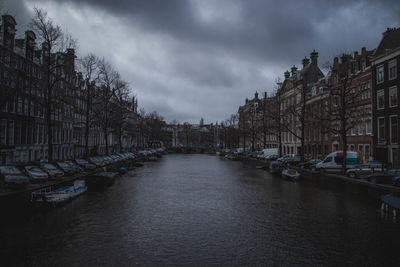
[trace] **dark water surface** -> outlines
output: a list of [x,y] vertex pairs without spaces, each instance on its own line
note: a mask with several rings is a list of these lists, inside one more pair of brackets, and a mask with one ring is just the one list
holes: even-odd
[[202,155],[167,155],[157,162],[149,163],[119,178],[115,185],[101,192],[90,192],[59,208],[48,212],[37,212],[30,214],[22,211],[18,214],[1,213],[0,244],[0,266],[100,266],[161,265],[231,265],[254,264],[279,266],[296,265],[308,266],[321,265],[342,266],[346,265],[377,266],[400,266],[400,223],[381,216],[377,199],[364,190],[323,180],[305,180],[295,183],[282,180],[252,166],[214,156]]

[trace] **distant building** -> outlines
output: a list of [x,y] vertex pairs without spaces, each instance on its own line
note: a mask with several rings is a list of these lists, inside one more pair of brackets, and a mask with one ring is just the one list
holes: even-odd
[[[368,51],[363,47],[360,55],[356,51],[353,56],[344,54],[341,58],[335,57],[332,69],[331,86],[331,90],[343,90],[343,82],[335,74],[340,67],[345,65],[344,69],[348,72],[347,77],[348,77],[346,89],[348,93],[344,95],[348,98],[347,103],[347,116],[349,120],[347,128],[351,128],[347,133],[347,149],[362,152],[364,161],[370,161],[373,149],[372,140],[372,105],[371,98],[372,94],[371,75],[371,68],[370,57],[373,51]],[[332,150],[336,151],[342,148],[343,139],[342,141],[339,133],[332,135]],[[341,99],[339,95],[334,95],[331,97],[332,105],[331,110],[334,111],[339,108]]]
[[239,107],[238,111],[239,119],[238,125],[239,127],[239,147],[247,148],[252,151],[259,150],[265,148],[277,148],[277,142],[276,131],[273,124],[274,123],[268,113],[268,105],[273,105],[274,103],[271,98],[268,97],[265,91],[263,98],[259,98],[258,92],[256,92],[253,99],[246,99],[244,105]]
[[282,154],[301,154],[301,140],[302,136],[301,129],[301,119],[303,115],[307,120],[307,114],[302,114],[302,106],[310,93],[313,85],[324,76],[318,65],[318,54],[315,50],[310,54],[311,62],[306,57],[302,61],[303,68],[299,71],[294,65],[291,69],[291,72],[286,71],[284,75],[285,78],[281,86],[278,90],[281,100],[281,124],[284,126],[281,133],[282,139]]

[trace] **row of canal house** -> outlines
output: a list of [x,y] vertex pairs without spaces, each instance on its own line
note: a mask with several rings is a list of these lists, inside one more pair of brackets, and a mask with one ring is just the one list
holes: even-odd
[[[11,15],[3,15],[0,27],[0,165],[45,160],[47,159],[48,147],[46,119],[46,111],[44,103],[45,92],[41,84],[43,78],[44,56],[45,47],[36,48],[36,37],[34,31],[26,31],[23,38],[16,38],[16,20]],[[64,52],[56,53],[51,55],[60,64],[57,73],[60,79],[56,86],[57,100],[51,116],[53,143],[53,160],[59,160],[70,159],[83,156],[85,152],[84,123],[85,119],[85,100],[83,93],[87,84],[80,73],[75,70],[75,53],[73,49],[68,49]],[[89,132],[89,147],[92,154],[105,154],[105,138],[98,126],[94,125]],[[117,137],[110,131],[108,143],[111,151],[117,144]],[[124,142],[128,148],[132,146],[132,139],[133,133],[128,133],[124,137]],[[130,114],[127,118],[127,123],[134,123],[135,114]],[[133,99],[132,109],[127,112],[134,113],[138,103]]]
[[[325,76],[318,65],[318,54],[315,50],[310,53],[310,59],[303,58],[301,70],[294,66],[284,73],[284,80],[278,84],[278,90],[274,96],[269,97],[265,94],[263,99],[258,99],[258,94],[251,100],[246,99],[245,105],[239,108],[239,126],[246,130],[242,132],[241,146],[252,148],[252,140],[262,140],[264,134],[260,129],[261,122],[271,126],[269,133],[273,135],[271,147],[281,145],[282,154],[300,154],[303,148],[305,158],[322,158],[332,151],[341,150],[345,139],[349,150],[357,150],[362,152],[364,161],[375,159],[400,167],[399,154],[400,149],[399,140],[398,119],[400,115],[399,102],[399,73],[398,68],[400,53],[400,29],[392,28],[384,32],[381,41],[376,49],[368,50],[364,47],[360,51],[353,54],[344,54],[339,57],[335,57],[329,71]],[[264,102],[269,102],[268,106],[279,106],[279,112],[268,115],[255,111]],[[279,115],[281,119],[279,124],[274,121],[273,116]],[[252,127],[255,120],[258,124],[256,128]],[[262,122],[268,119],[268,123]],[[257,132],[251,130],[257,128]],[[258,148],[262,146],[258,143]]]

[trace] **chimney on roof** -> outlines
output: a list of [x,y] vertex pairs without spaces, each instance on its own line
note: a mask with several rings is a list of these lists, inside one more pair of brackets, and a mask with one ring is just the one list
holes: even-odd
[[258,99],[258,92],[256,90],[255,95],[255,99]]
[[361,52],[361,53],[363,56],[366,52],[366,47],[362,47]]
[[309,60],[306,56],[302,61],[303,68],[307,67],[308,66],[310,61]]
[[313,52],[310,53],[311,63],[313,65],[317,65],[318,61],[317,63],[318,57],[318,51],[317,53],[314,49]]
[[354,59],[357,59],[359,55],[357,50],[356,52],[355,50],[354,55]]
[[290,72],[287,70],[284,74],[285,79],[288,79],[290,76]]
[[338,57],[335,57],[334,59],[334,63],[338,63],[339,61]]
[[291,72],[292,76],[296,73],[297,69],[297,68],[294,64],[292,68],[291,67]]
[[247,97],[245,100],[246,105],[247,103],[248,105],[248,101],[249,101]]
[[264,92],[264,99],[268,98],[267,97],[267,92]]

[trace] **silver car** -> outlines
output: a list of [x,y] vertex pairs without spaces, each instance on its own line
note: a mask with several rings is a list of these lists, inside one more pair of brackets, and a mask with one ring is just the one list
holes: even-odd
[[48,174],[46,173],[38,167],[36,166],[25,166],[25,169],[26,173],[29,177],[32,182],[46,182],[48,179]]
[[0,166],[0,176],[3,178],[3,182],[6,187],[21,187],[26,185],[29,181],[28,177],[27,176],[23,174],[21,170],[14,166]]
[[348,177],[353,178],[365,178],[374,173],[380,173],[385,171],[385,170],[382,163],[368,163],[360,165],[356,168],[347,169],[346,174]]

